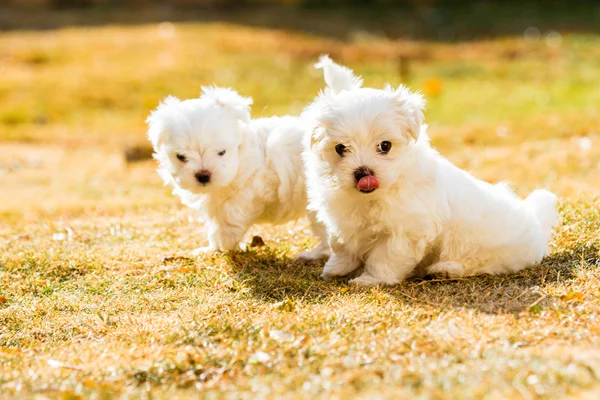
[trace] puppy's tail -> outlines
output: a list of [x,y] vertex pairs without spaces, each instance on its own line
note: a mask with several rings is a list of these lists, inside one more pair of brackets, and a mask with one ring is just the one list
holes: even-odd
[[557,200],[556,195],[549,191],[541,189],[533,191],[525,200],[525,206],[532,210],[538,221],[544,233],[546,241],[550,240],[552,232],[552,228],[558,223]]
[[352,70],[336,63],[327,55],[320,56],[319,62],[315,64],[315,68],[324,70],[324,78],[328,88],[335,94],[339,93],[342,91],[356,89],[361,87],[363,83],[362,78],[355,76]]

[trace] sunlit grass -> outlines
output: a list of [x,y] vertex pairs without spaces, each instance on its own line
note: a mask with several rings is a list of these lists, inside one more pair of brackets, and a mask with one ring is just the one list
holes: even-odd
[[[33,397],[116,396],[174,398],[197,396],[268,397],[463,398],[559,398],[597,393],[600,373],[600,300],[598,263],[600,246],[600,124],[598,120],[600,39],[593,35],[563,35],[560,40],[525,40],[521,36],[454,44],[361,37],[348,41],[275,30],[214,23],[180,23],[78,28],[0,34],[0,358],[0,396]],[[540,266],[509,276],[409,282],[390,288],[357,289],[342,280],[326,284],[319,277],[321,265],[298,266],[291,262],[293,256],[314,243],[303,221],[281,227],[256,227],[249,233],[263,236],[268,246],[228,255],[190,258],[190,251],[207,241],[192,212],[182,207],[161,184],[151,160],[128,165],[123,156],[123,145],[144,142],[146,114],[167,94],[193,98],[201,85],[216,83],[255,97],[254,116],[296,113],[322,88],[322,78],[310,68],[320,53],[329,53],[364,76],[367,86],[404,83],[428,97],[427,117],[433,144],[452,161],[488,181],[508,180],[521,196],[542,185],[559,194],[562,219],[550,255]]]

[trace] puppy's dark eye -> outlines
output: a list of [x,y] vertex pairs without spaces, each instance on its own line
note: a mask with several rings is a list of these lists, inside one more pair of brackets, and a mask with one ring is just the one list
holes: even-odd
[[387,141],[382,141],[378,146],[378,152],[384,154],[386,154],[391,150],[392,146],[391,142]]
[[179,161],[184,162],[188,161],[187,160],[187,158],[182,154],[177,154],[176,157]]
[[223,156],[226,152],[226,150],[222,150],[217,153],[219,156]]
[[341,156],[343,156],[346,151],[346,146],[345,146],[342,144],[337,144],[335,147],[335,151]]

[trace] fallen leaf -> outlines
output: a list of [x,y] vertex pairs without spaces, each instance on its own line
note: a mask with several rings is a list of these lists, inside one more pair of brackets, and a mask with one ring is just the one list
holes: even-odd
[[165,256],[162,258],[162,262],[163,264],[176,261],[191,261],[192,259],[188,257],[180,256]]
[[96,382],[90,379],[89,379],[82,382],[83,386],[87,387],[88,388],[92,388],[96,387]]
[[152,159],[153,150],[151,146],[143,145],[134,145],[124,149],[124,158],[128,163],[146,160],[148,159]]
[[5,304],[7,302],[7,298],[3,296],[0,296],[0,305]]
[[295,309],[295,305],[293,301],[288,298],[284,299],[284,300],[274,304],[274,308],[286,311],[292,311]]
[[0,355],[1,353],[8,354],[22,354],[23,352],[23,351],[19,349],[0,346]]
[[434,77],[429,79],[425,82],[425,91],[429,97],[438,97],[441,93],[442,91],[443,81],[439,78]]
[[561,296],[560,299],[564,301],[581,301],[583,300],[583,296],[581,292],[571,292]]
[[261,247],[265,246],[265,243],[261,236],[254,236],[250,244],[250,247]]

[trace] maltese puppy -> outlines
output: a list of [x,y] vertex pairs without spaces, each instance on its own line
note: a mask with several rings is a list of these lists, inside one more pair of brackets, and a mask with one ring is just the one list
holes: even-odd
[[[173,192],[186,205],[199,211],[208,232],[209,246],[196,250],[195,254],[213,250],[226,252],[236,248],[251,225],[255,223],[269,223],[278,224],[297,219],[306,215],[306,192],[302,161],[303,138],[308,128],[303,119],[296,117],[277,117],[252,120],[250,116],[251,99],[243,97],[230,88],[204,87],[200,98],[181,101],[174,97],[167,97],[148,118],[148,136],[154,148],[154,157],[159,163],[158,171],[165,183],[173,186]],[[325,239],[316,248],[297,256],[299,260],[313,260],[327,257],[330,251]],[[325,228],[317,223],[313,215],[309,215],[315,235],[323,240]]]
[[513,272],[540,262],[548,251],[553,227],[557,221],[556,196],[547,190],[536,190],[522,201],[504,184],[492,185],[477,179],[450,163],[430,146],[423,119],[424,98],[419,94],[411,93],[404,85],[395,90],[389,86],[382,90],[362,88],[362,80],[349,69],[336,64],[324,55],[316,66],[323,69],[327,87],[303,113],[314,121],[311,135],[307,138],[304,155],[310,208],[327,227],[332,254],[325,266],[322,276],[326,279],[347,274],[364,265],[364,273],[350,282],[360,285],[395,284],[406,278],[428,274],[455,277]]

